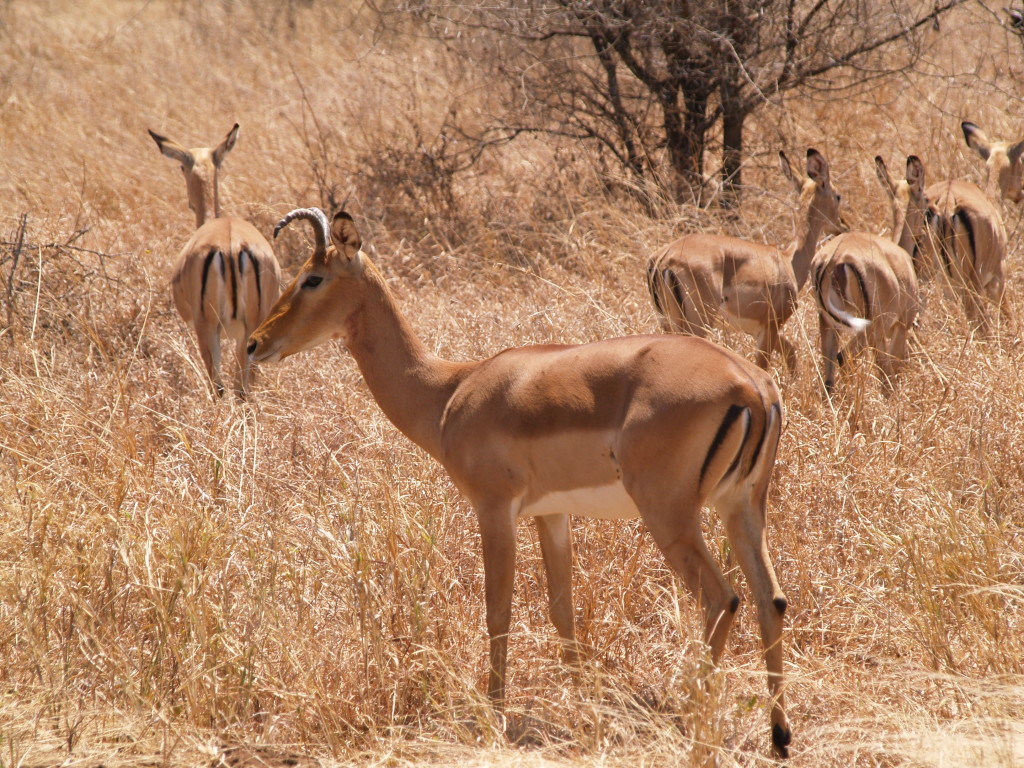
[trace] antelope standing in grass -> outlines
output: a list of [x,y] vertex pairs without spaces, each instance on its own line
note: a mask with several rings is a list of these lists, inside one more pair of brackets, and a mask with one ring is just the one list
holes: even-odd
[[[927,209],[924,190],[924,168],[919,158],[911,155],[907,160],[906,180],[892,181],[881,157],[875,157],[876,171],[890,198],[894,221],[891,241],[865,232],[844,233],[828,242],[815,254],[811,267],[814,290],[819,310],[820,342],[824,365],[823,378],[827,392],[833,389],[836,369],[866,346],[873,350],[875,364],[882,376],[883,385],[890,390],[907,356],[908,334],[921,310],[914,262],[921,240],[927,236],[925,220]],[[856,334],[843,351],[839,349],[839,330],[851,330]]]
[[992,141],[974,122],[962,121],[961,126],[967,145],[986,161],[987,181],[986,192],[991,199],[1005,199],[1019,204],[1024,196],[1022,185],[1024,178],[1024,140],[1016,142]]
[[947,292],[958,294],[970,324],[984,335],[990,329],[986,300],[997,306],[1006,320],[1011,320],[1005,289],[1004,262],[1007,252],[1007,235],[999,208],[981,189],[972,183],[960,180],[948,180],[931,185],[924,191],[929,204],[928,221],[930,236],[927,241],[928,258],[919,259],[917,265],[922,268],[921,275],[939,272],[943,275]]
[[218,175],[221,164],[237,141],[239,127],[237,123],[216,148],[187,148],[150,130],[150,134],[164,155],[180,163],[187,186],[189,205],[195,214],[197,228],[180,253],[171,281],[173,298],[180,315],[194,329],[202,359],[217,394],[222,394],[224,389],[220,375],[220,338],[222,334],[235,341],[238,367],[235,392],[244,397],[250,384],[250,365],[245,349],[247,338],[266,316],[280,294],[280,268],[269,243],[255,227],[242,219],[220,215]]
[[571,581],[572,551],[569,515],[614,519],[642,517],[661,551],[703,607],[706,639],[715,662],[720,658],[740,601],[703,542],[700,509],[705,502],[716,507],[756,605],[767,666],[773,746],[783,756],[791,737],[783,699],[782,630],[786,604],[766,548],[767,494],[782,424],[781,397],[770,375],[731,352],[700,338],[662,335],[627,337],[574,346],[552,345],[514,348],[478,362],[450,362],[431,354],[402,315],[384,279],[364,252],[352,219],[342,211],[331,222],[316,208],[289,212],[274,232],[296,219],[310,220],[315,230],[316,249],[248,343],[252,361],[277,361],[331,339],[340,339],[352,354],[374,398],[396,427],[440,462],[475,509],[482,540],[490,656],[488,691],[498,708],[503,704],[515,566],[516,525],[521,518],[534,518],[547,574],[551,618],[563,641],[565,659],[572,664],[577,658]]
[[772,246],[723,235],[698,233],[685,235],[667,246],[649,261],[647,269],[648,286],[663,329],[705,336],[711,327],[727,323],[754,336],[758,346],[755,360],[760,367],[767,368],[773,351],[781,351],[790,372],[797,367],[794,347],[781,333],[782,326],[795,311],[798,293],[806,281],[817,242],[824,233],[837,234],[844,228],[840,215],[840,196],[831,185],[828,162],[818,151],[809,148],[806,161],[806,177],[796,177],[784,152],[779,153],[782,172],[793,185],[800,199],[794,245],[785,253]]

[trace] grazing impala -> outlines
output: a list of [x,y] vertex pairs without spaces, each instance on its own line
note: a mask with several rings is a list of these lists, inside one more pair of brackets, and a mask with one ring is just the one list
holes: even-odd
[[737,355],[700,338],[658,335],[621,338],[576,346],[549,345],[514,348],[479,362],[450,362],[432,355],[405,320],[382,276],[361,249],[361,240],[350,217],[342,211],[330,223],[318,208],[293,210],[278,224],[275,233],[296,218],[312,222],[317,240],[314,251],[247,346],[252,361],[276,361],[334,338],[344,341],[381,409],[404,434],[441,462],[475,509],[481,533],[485,578],[486,622],[490,640],[489,695],[502,706],[515,565],[516,525],[520,518],[534,518],[547,571],[551,618],[563,641],[567,662],[577,659],[572,595],[570,514],[617,520],[641,515],[658,546],[703,607],[706,639],[715,662],[720,658],[740,600],[703,543],[700,509],[704,503],[716,506],[756,604],[768,674],[773,745],[776,753],[785,755],[791,734],[783,702],[782,629],[786,601],[766,550],[767,494],[782,423],[780,395],[771,377]]
[[197,228],[180,253],[172,278],[172,291],[175,304],[183,320],[194,328],[203,362],[217,393],[224,393],[220,374],[220,337],[222,333],[235,341],[238,370],[235,392],[244,397],[249,387],[250,367],[245,348],[248,337],[266,316],[280,294],[280,268],[270,245],[259,231],[246,221],[232,217],[221,217],[218,193],[218,171],[225,157],[237,141],[239,126],[235,125],[217,148],[186,149],[176,142],[149,131],[163,154],[181,164],[187,186],[189,205],[195,214]]
[[795,311],[798,293],[807,279],[810,263],[819,238],[825,233],[836,234],[845,228],[840,217],[840,195],[831,187],[828,163],[818,151],[809,148],[806,163],[807,178],[797,179],[784,153],[779,153],[782,172],[796,188],[800,205],[794,244],[786,254],[771,246],[717,234],[688,234],[667,246],[649,261],[647,269],[648,286],[663,329],[705,336],[709,328],[721,324],[722,319],[755,337],[758,345],[756,363],[766,369],[773,351],[783,352],[788,370],[796,369],[796,355],[792,345],[781,333],[781,327]]
[[[919,158],[910,155],[907,162],[906,180],[892,181],[881,157],[875,157],[876,171],[891,199],[894,220],[892,241],[864,232],[844,233],[825,244],[815,255],[811,268],[818,307],[821,350],[824,361],[823,376],[826,390],[832,391],[836,368],[866,345],[873,350],[875,364],[882,375],[883,385],[889,390],[907,356],[907,338],[920,310],[914,260],[921,242],[927,236],[925,220],[927,208],[924,192],[924,168]],[[840,353],[838,333],[839,329],[855,331],[854,339]]]
[[1024,140],[1015,143],[1004,141],[991,141],[982,129],[972,122],[962,121],[961,126],[967,144],[986,161],[987,173],[987,185],[986,192],[991,199],[1003,198],[1019,204],[1024,196],[1022,192],[1022,181],[1024,177]]

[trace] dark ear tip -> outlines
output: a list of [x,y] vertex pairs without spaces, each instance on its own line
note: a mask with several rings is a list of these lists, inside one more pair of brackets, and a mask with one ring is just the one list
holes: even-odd
[[880,155],[876,155],[874,159],[875,164],[880,164],[884,165],[884,161],[882,157]]
[[340,220],[338,219],[344,220],[353,221],[352,217],[346,210],[340,210],[334,214],[333,221]]

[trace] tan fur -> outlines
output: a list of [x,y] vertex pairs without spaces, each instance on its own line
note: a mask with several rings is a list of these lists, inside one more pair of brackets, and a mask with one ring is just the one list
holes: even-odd
[[837,233],[843,229],[840,213],[840,197],[831,186],[828,162],[815,149],[807,152],[807,177],[798,180],[784,154],[780,152],[780,162],[784,174],[794,186],[800,202],[794,245],[786,254],[771,246],[716,234],[688,234],[668,245],[648,262],[647,272],[649,289],[664,330],[704,336],[711,327],[729,324],[755,336],[758,346],[756,363],[766,369],[772,353],[777,350],[783,353],[789,370],[796,369],[796,356],[792,344],[782,335],[781,328],[795,310],[799,291],[807,278],[809,264],[819,238],[825,233]]
[[[864,348],[871,349],[884,386],[890,389],[907,357],[908,334],[921,309],[913,257],[925,235],[924,168],[919,159],[911,155],[907,164],[907,180],[893,181],[881,157],[875,157],[877,173],[891,200],[894,219],[892,241],[864,232],[843,233],[818,250],[812,262],[813,285],[819,311],[820,342],[824,368],[822,374],[827,391],[833,388],[836,368]],[[841,354],[839,348],[839,331],[852,330],[856,333]]]
[[164,155],[180,163],[186,181],[189,205],[195,214],[197,228],[179,255],[171,281],[173,298],[180,315],[194,329],[203,362],[217,393],[224,392],[220,374],[220,338],[222,334],[235,341],[238,366],[236,392],[243,397],[249,389],[250,368],[245,346],[247,338],[265,317],[280,294],[280,267],[266,238],[248,222],[234,217],[220,217],[218,173],[225,156],[235,145],[240,127],[236,124],[218,147],[186,149],[176,142],[153,132],[149,132]]
[[[781,427],[781,397],[771,377],[737,355],[700,338],[658,335],[621,338],[574,346],[555,345],[514,348],[478,362],[448,362],[430,353],[403,317],[381,275],[360,248],[360,239],[346,213],[337,215],[331,227],[331,248],[323,240],[249,342],[253,361],[276,361],[335,337],[345,343],[384,413],[403,433],[440,461],[476,510],[483,548],[487,627],[490,638],[489,693],[500,706],[503,697],[515,564],[515,529],[519,517],[534,515],[548,576],[551,615],[571,663],[577,658],[572,596],[569,514],[546,507],[544,500],[572,499],[574,513],[600,517],[623,512],[587,505],[611,498],[640,514],[666,558],[694,594],[704,611],[706,639],[717,662],[734,618],[736,595],[702,540],[700,507],[715,505],[757,607],[767,665],[775,750],[784,755],[790,732],[784,709],[781,636],[785,599],[774,574],[766,543],[767,493]],[[284,219],[305,218],[326,229],[326,219],[315,209],[300,209]]]
[[919,262],[925,272],[943,274],[946,287],[960,297],[969,321],[982,333],[988,332],[990,323],[985,300],[999,307],[1006,321],[1012,322],[1005,294],[1004,262],[1007,254],[1007,236],[1000,211],[981,189],[969,182],[953,180],[936,183],[925,190],[929,205],[929,228],[931,236],[928,243],[929,259]]
[[1012,142],[1008,141],[990,140],[984,131],[972,122],[965,121],[960,124],[968,146],[986,161],[987,179],[986,194],[992,199],[1005,199],[1019,204],[1024,196],[1022,192],[1022,183],[1024,174],[1024,141]]

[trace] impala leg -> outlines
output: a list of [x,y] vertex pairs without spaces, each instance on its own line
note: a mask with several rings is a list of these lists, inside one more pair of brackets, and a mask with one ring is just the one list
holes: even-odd
[[836,371],[839,366],[838,336],[837,332],[830,322],[820,315],[819,320],[820,347],[823,360],[822,376],[826,392],[830,394],[834,388]]
[[772,738],[774,751],[781,757],[786,757],[791,736],[791,729],[785,713],[782,650],[783,615],[787,607],[787,600],[779,585],[768,553],[766,535],[766,505],[746,501],[735,505],[721,505],[719,509],[726,528],[728,537],[755,601],[762,637],[771,703]]
[[550,616],[563,642],[563,661],[569,665],[576,665],[579,655],[576,639],[572,593],[572,549],[571,534],[568,514],[535,517],[535,521],[548,580]]
[[197,323],[195,327],[200,354],[216,393],[219,396],[223,394],[224,388],[220,375],[220,339],[219,328],[216,323]]
[[236,340],[236,347],[235,351],[238,368],[236,376],[236,393],[241,399],[245,399],[248,394],[251,382],[251,366],[248,354],[246,349],[248,341],[248,335]]
[[669,564],[681,577],[703,610],[705,617],[704,639],[710,647],[713,662],[717,664],[721,656],[739,604],[739,599],[707,549],[699,525],[699,505],[693,504],[676,506],[671,514],[662,515],[657,519],[645,514],[644,520]]
[[477,507],[477,512],[481,533],[485,580],[486,621],[489,638],[489,669],[488,694],[499,711],[504,705],[507,654],[515,567],[515,523],[509,504]]

